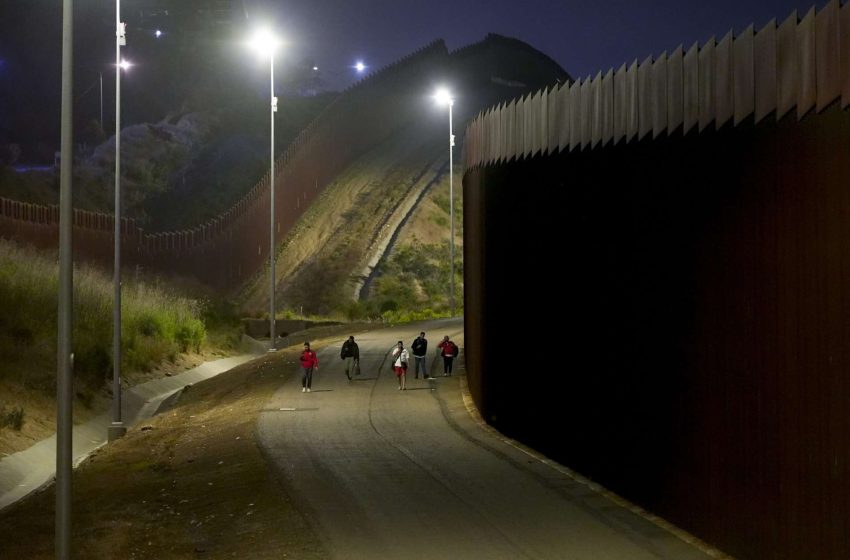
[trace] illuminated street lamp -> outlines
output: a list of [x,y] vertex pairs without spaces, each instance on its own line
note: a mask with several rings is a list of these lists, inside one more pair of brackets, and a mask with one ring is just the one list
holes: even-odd
[[366,65],[361,61],[357,61],[354,67],[358,73],[362,73],[366,70]]
[[454,275],[454,256],[455,250],[454,245],[455,241],[454,224],[453,178],[453,148],[455,144],[454,139],[452,119],[452,111],[454,99],[446,88],[439,88],[436,92],[434,96],[435,101],[441,105],[447,105],[449,110],[449,171],[450,199],[450,301],[451,317],[455,317],[455,298]]
[[120,81],[121,71],[128,69],[131,65],[126,61],[121,59],[121,46],[126,46],[126,25],[120,21],[120,0],[116,0],[116,41],[115,45],[116,59],[116,93],[115,141],[114,246],[114,292],[113,315],[113,390],[112,423],[108,430],[108,437],[110,441],[122,437],[126,432],[122,417],[121,386],[121,201],[120,178]]
[[270,342],[269,352],[275,352],[275,228],[275,209],[274,170],[274,114],[277,110],[277,99],[274,94],[274,53],[280,43],[272,34],[264,30],[258,32],[250,43],[251,47],[262,56],[268,56],[270,61],[270,92],[271,100],[270,121],[271,125],[270,132],[270,250],[269,258],[270,286],[269,300]]

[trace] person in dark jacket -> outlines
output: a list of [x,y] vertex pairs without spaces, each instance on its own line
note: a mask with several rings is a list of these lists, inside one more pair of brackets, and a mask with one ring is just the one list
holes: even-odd
[[359,347],[355,341],[354,337],[350,336],[343,344],[341,350],[340,358],[346,361],[346,367],[345,372],[349,382],[352,378],[352,374],[356,375],[360,375],[359,356]]
[[438,349],[440,349],[440,353],[443,358],[444,366],[444,376],[451,376],[454,358],[458,355],[459,350],[456,344],[446,335],[442,341],[438,345]]
[[300,364],[302,376],[302,392],[311,392],[312,378],[313,372],[318,369],[318,361],[316,353],[311,350],[309,341],[304,343],[304,348],[300,356]]
[[419,336],[412,342],[411,347],[415,365],[415,378],[419,378],[419,370],[421,365],[424,379],[430,379],[426,367],[426,358],[428,341],[426,340],[424,332],[420,332]]

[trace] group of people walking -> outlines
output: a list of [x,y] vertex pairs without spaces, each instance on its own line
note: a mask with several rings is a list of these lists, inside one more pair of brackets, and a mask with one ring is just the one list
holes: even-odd
[[[302,382],[302,392],[311,392],[312,380],[313,373],[318,370],[318,359],[316,354],[310,347],[310,343],[305,341],[303,350],[300,356],[300,366]],[[340,358],[346,362],[345,373],[349,381],[360,374],[359,353],[359,347],[355,341],[354,336],[350,336],[341,347]],[[393,360],[392,368],[397,377],[399,390],[406,390],[406,376],[410,359],[410,354],[404,346],[403,341],[399,340],[391,352]],[[419,378],[420,367],[424,379],[433,379],[426,367],[426,362],[428,342],[423,331],[412,343],[411,348],[414,360],[414,371],[415,379]],[[457,346],[447,334],[437,346],[439,353],[443,360],[444,376],[451,376],[454,358],[460,353]]]
[[[421,332],[411,345],[414,361],[414,375],[417,380],[421,368],[424,379],[430,379],[434,376],[429,375],[426,365],[428,342],[425,336],[425,332]],[[399,381],[399,390],[406,390],[406,376],[409,359],[409,353],[404,347],[403,341],[398,341],[396,347],[392,349],[392,354],[395,359],[393,363],[393,369]],[[447,334],[437,346],[440,355],[443,359],[444,376],[450,376],[452,372],[453,362],[460,350]]]

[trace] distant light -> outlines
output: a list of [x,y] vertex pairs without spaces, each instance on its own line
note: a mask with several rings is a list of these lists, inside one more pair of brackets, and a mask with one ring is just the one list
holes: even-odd
[[249,45],[257,52],[263,56],[271,56],[280,44],[280,42],[268,29],[262,29],[257,31],[249,42]]
[[453,105],[454,100],[451,94],[447,88],[442,87],[438,88],[434,95],[434,98],[436,102],[442,105]]
[[162,35],[163,34],[161,30],[157,29],[155,32],[155,36],[156,38],[160,38]]
[[358,61],[354,66],[357,72],[361,73],[365,70],[366,66],[362,61]]
[[134,65],[126,60],[122,60],[120,63],[120,65],[121,69],[126,70],[133,66]]
[[317,71],[320,69],[316,66],[314,66],[312,67],[313,71]]

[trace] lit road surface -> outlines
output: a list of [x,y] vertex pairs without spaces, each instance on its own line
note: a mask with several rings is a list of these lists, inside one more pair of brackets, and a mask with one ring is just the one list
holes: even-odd
[[[447,333],[462,347],[462,322],[441,321],[355,335],[360,348],[362,375],[349,383],[339,353],[344,336],[334,345],[319,349],[319,373],[314,377],[312,393],[301,393],[300,376],[293,376],[265,407],[259,421],[260,440],[301,510],[305,512],[334,559],[639,559],[665,558],[683,560],[711,557],[667,531],[570,478],[562,468],[544,463],[477,424],[462,401],[459,376],[441,377],[442,361],[431,368],[437,344]],[[415,380],[409,369],[407,391],[399,391],[385,355],[400,338],[407,349],[420,330],[425,330],[429,345],[429,369],[440,374],[431,391],[428,380]]]

